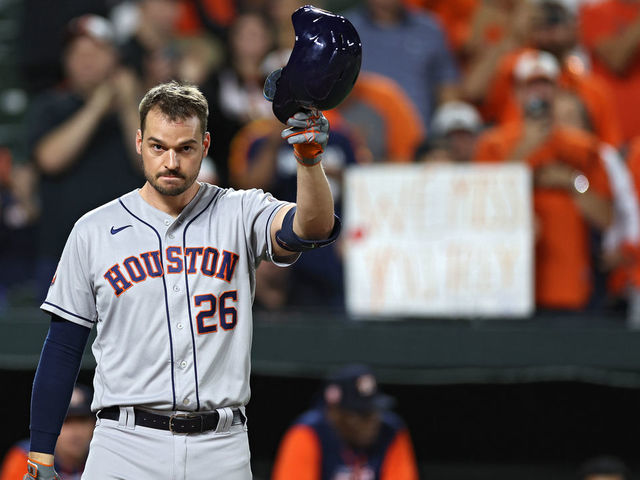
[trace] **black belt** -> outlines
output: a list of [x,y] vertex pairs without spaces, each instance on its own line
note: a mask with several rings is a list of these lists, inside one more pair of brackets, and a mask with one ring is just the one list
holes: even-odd
[[[134,407],[135,419],[134,424],[136,425],[163,430],[168,430],[174,433],[200,433],[217,429],[220,418],[220,414],[216,411],[209,413],[190,413],[167,415],[154,414]],[[99,411],[97,416],[102,419],[119,420],[120,414],[120,408],[115,406],[103,409]],[[245,418],[241,411],[237,408],[233,410],[233,418],[232,425],[244,424]]]

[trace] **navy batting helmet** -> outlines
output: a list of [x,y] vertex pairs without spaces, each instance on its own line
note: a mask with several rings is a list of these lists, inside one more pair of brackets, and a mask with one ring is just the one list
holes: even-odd
[[271,73],[265,82],[264,94],[267,99],[273,102],[273,113],[283,123],[301,109],[329,110],[337,106],[350,92],[360,71],[362,51],[359,35],[351,23],[345,17],[309,5],[296,9],[291,18],[296,36],[294,47],[286,66]]

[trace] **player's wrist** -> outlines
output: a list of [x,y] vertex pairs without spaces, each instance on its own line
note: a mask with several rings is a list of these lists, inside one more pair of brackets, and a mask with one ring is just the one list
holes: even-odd
[[32,452],[34,451],[28,453],[28,459],[39,464],[46,466],[52,466],[54,462],[54,455],[40,452]]
[[305,143],[301,144],[293,144],[294,156],[298,163],[304,166],[314,166],[321,162],[322,156],[324,150],[320,144],[314,143]]

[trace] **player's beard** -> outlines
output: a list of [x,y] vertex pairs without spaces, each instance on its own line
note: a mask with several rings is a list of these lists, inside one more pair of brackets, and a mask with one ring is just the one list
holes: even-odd
[[[145,167],[144,174],[148,183],[157,191],[162,195],[171,196],[177,196],[188,190],[196,180],[199,173],[199,167],[194,174],[188,177],[183,174],[182,172],[174,170],[170,170],[154,175],[149,173]],[[173,185],[164,186],[160,182],[160,177],[168,174],[172,175],[183,180],[183,182]]]

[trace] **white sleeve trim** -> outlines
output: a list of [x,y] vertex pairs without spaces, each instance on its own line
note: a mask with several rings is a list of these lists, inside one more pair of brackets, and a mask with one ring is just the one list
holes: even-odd
[[95,321],[86,318],[64,309],[59,306],[47,301],[46,301],[39,307],[43,310],[61,317],[61,318],[91,329],[95,325]]

